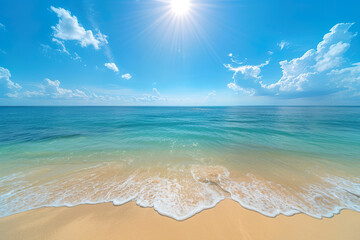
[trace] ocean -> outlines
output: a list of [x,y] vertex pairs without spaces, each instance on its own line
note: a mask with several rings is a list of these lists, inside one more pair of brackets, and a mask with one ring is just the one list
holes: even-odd
[[70,206],[108,202],[119,205],[132,201],[143,207],[151,207],[161,214],[179,220],[184,220],[205,209],[211,208],[224,199],[232,199],[244,207],[271,217],[281,214],[288,215],[303,213],[316,218],[331,217],[342,209],[351,209],[360,212],[360,107],[284,107],[253,107],[0,107],[0,217],[46,206]]

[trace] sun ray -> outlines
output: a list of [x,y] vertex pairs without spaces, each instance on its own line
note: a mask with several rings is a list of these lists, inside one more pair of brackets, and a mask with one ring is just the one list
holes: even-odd
[[171,4],[171,9],[176,16],[180,16],[184,15],[188,13],[191,7],[191,3],[190,0],[171,0],[170,6]]

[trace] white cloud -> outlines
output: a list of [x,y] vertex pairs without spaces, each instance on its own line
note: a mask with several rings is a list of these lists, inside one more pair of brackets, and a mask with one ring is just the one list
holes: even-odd
[[[77,89],[62,88],[60,80],[52,80],[47,78],[40,84],[32,85],[31,89],[21,89],[17,86],[16,91],[11,91],[5,94],[8,97],[26,99],[30,102],[31,101],[45,100],[51,103],[62,103],[66,104],[71,103],[82,103],[86,104],[90,103],[99,104],[140,104],[167,102],[167,98],[161,95],[157,88],[153,88],[150,94],[134,94],[133,90],[117,91],[110,91],[102,89],[94,89],[98,91],[98,93],[88,89],[83,90]],[[10,78],[10,73],[2,68],[0,68],[0,84],[4,78]],[[18,86],[16,83],[10,85]]]
[[20,96],[28,98],[43,96],[47,95],[42,91],[25,91],[21,94],[20,95]]
[[277,44],[280,48],[282,51],[286,46],[287,48],[290,44],[287,42],[283,40],[281,42]]
[[9,94],[11,95],[16,94],[16,91],[20,90],[22,88],[19,84],[14,82],[10,80],[11,75],[9,70],[5,68],[1,67],[0,68],[0,83],[4,81],[6,85],[7,89],[8,89],[14,92],[12,93],[8,93],[9,96]]
[[103,44],[108,44],[107,37],[107,35],[101,33],[99,29],[96,29],[97,33],[95,36],[98,41]]
[[231,53],[229,53],[228,56],[231,57],[234,55]]
[[131,74],[127,73],[125,75],[124,73],[121,77],[124,79],[129,80],[132,78]]
[[76,89],[74,90],[62,88],[60,86],[60,82],[59,80],[55,80],[53,81],[47,78],[45,80],[45,85],[43,85],[43,89],[39,92],[40,96],[41,94],[55,98],[76,98],[87,98],[87,96],[83,91]]
[[82,47],[86,47],[92,45],[95,49],[99,49],[102,44],[107,44],[107,36],[103,34],[98,30],[97,34],[94,35],[91,30],[87,30],[81,25],[80,25],[76,16],[72,16],[70,11],[66,10],[62,8],[56,8],[51,5],[51,10],[55,12],[59,18],[59,22],[51,28],[54,30],[54,37],[58,39],[65,40],[74,40],[79,42]]
[[355,63],[350,67],[345,68],[341,69],[337,69],[333,70],[329,73],[328,74],[332,79],[333,83],[337,85],[338,88],[344,87],[348,89],[355,90],[360,95],[360,91],[356,90],[360,88],[360,62],[356,63]]
[[280,91],[297,90],[302,90],[302,84],[308,80],[303,77],[310,76],[309,67],[309,63],[314,61],[313,57],[314,53],[314,50],[308,50],[302,57],[293,59],[289,62],[285,60],[280,62],[280,67],[281,65],[283,75],[281,79],[276,83],[268,85],[270,86],[263,85],[263,87],[270,89],[278,87]]
[[115,63],[105,63],[104,65],[109,69],[115,72],[119,72],[119,71]]
[[18,92],[12,92],[14,93],[10,93],[4,94],[8,97],[12,98],[16,98],[20,95],[19,94]]
[[275,53],[273,51],[269,51],[267,52],[269,55],[273,55]]
[[141,102],[145,103],[150,102],[163,101],[167,101],[167,98],[162,96],[156,87],[152,89],[152,94],[146,94],[140,97],[136,97],[134,98],[135,102]]
[[49,95],[57,96],[61,96],[65,95],[73,93],[72,92],[72,90],[61,88],[60,87],[60,81],[58,80],[51,81],[50,79],[46,78],[45,81],[47,83],[44,88],[45,90],[44,92],[51,94]]
[[0,23],[0,29],[5,30],[6,30],[6,28],[4,24]]
[[61,42],[59,39],[53,38],[52,41],[59,45],[59,46],[62,48],[57,51],[59,51],[68,54],[66,55],[70,55],[70,54],[67,50],[62,40]]
[[334,44],[329,47],[328,51],[323,54],[318,53],[316,57],[317,62],[315,66],[317,70],[317,71],[322,72],[332,68],[337,67],[341,64],[343,59],[342,56],[345,52],[349,49],[350,45],[349,43],[344,43],[340,41],[340,42]]
[[[330,29],[329,33],[325,34],[322,41],[317,45],[316,49],[311,49],[305,52],[301,57],[295,58],[289,61],[285,60],[279,63],[282,70],[282,77],[277,82],[266,84],[260,79],[261,67],[267,64],[253,65],[243,65],[235,67],[228,64],[224,67],[234,72],[233,81],[227,85],[231,89],[238,92],[261,95],[271,95],[275,96],[280,95],[291,97],[312,96],[317,96],[345,92],[349,94],[350,91],[352,95],[360,95],[360,63],[356,63],[349,67],[343,67],[347,62],[344,55],[350,47],[350,41],[358,34],[348,31],[354,23],[339,23]],[[237,74],[241,76],[242,80],[247,79],[253,80],[239,82]]]
[[224,66],[229,70],[233,72],[234,72],[233,77],[233,82],[232,82],[227,85],[228,87],[236,92],[241,92],[248,95],[252,95],[256,92],[255,91],[252,87],[248,88],[246,88],[242,87],[237,84],[238,79],[238,75],[240,75],[241,80],[252,79],[250,80],[256,79],[260,79],[261,68],[269,64],[269,61],[266,61],[266,62],[259,65],[240,65],[235,67],[230,64],[225,64]]
[[241,92],[247,95],[250,95],[251,96],[255,94],[255,89],[246,89],[241,87],[236,84],[236,82],[232,82],[228,84],[227,83],[228,88],[229,88],[236,92]]
[[235,67],[234,67],[230,64],[223,65],[229,70],[234,72],[233,78],[235,78],[238,73],[240,73],[246,77],[260,78],[259,74],[261,73],[261,68],[265,66],[270,62],[268,61],[265,62],[265,63],[258,65],[242,65]]
[[20,94],[17,95],[17,97],[27,97],[25,98],[40,97],[66,99],[78,98],[85,99],[89,98],[89,96],[84,92],[78,89],[73,90],[69,89],[61,88],[60,85],[61,84],[59,80],[55,80],[53,81],[48,78],[44,79],[44,83],[39,86],[40,89],[36,91],[25,91]]
[[330,81],[328,75],[324,74],[328,71],[340,66],[344,61],[344,54],[349,48],[351,39],[357,35],[348,31],[353,24],[354,23],[338,23],[324,37],[322,41],[318,44],[317,49],[310,49],[302,56],[298,58],[295,58],[290,61],[285,60],[280,62],[280,67],[281,65],[283,75],[278,82],[268,85],[263,85],[263,87],[270,89],[277,89],[280,91],[302,91],[312,89],[323,89],[329,86]]
[[80,101],[83,103],[103,103],[107,102],[110,103],[113,101],[122,101],[124,100],[122,96],[109,96],[99,95],[92,92],[75,89],[62,88],[60,80],[51,80],[47,77],[41,84],[37,85],[37,89],[33,90],[19,91],[13,92],[6,94],[8,97],[17,98],[26,98],[38,100],[40,99],[45,100],[53,100],[59,103],[63,102],[64,103],[69,103],[68,100],[71,100],[72,104],[75,101]]

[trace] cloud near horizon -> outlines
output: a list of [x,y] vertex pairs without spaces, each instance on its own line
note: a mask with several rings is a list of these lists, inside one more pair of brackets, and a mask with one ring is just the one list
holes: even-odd
[[212,97],[213,99],[216,95],[216,90],[212,90],[212,91],[208,93],[204,99],[206,101],[212,100]]
[[[298,97],[308,96],[325,95],[342,92],[351,92],[354,96],[359,93],[360,63],[354,63],[347,67],[343,67],[347,62],[344,55],[350,47],[350,41],[358,34],[348,31],[354,23],[339,23],[330,29],[329,33],[325,34],[322,41],[318,44],[316,49],[311,49],[304,53],[301,57],[295,58],[290,61],[286,60],[279,62],[282,72],[282,76],[276,83],[264,83],[261,75],[261,69],[268,64],[253,65],[245,65],[233,66],[229,64],[225,65],[226,68],[233,72],[233,81],[228,84],[229,88],[237,92],[242,92],[249,95],[270,96],[268,95],[277,96]],[[246,86],[251,86],[251,88],[246,88]]]
[[114,101],[119,101],[125,103],[143,103],[166,102],[167,98],[161,95],[157,88],[153,88],[151,94],[118,95],[100,95],[94,92],[89,91],[85,90],[75,89],[70,89],[61,87],[61,82],[58,80],[52,80],[48,78],[45,78],[42,83],[38,84],[34,90],[27,90],[22,88],[19,84],[15,83],[10,80],[11,75],[8,69],[0,67],[0,86],[3,85],[10,91],[4,95],[10,98],[27,99],[52,99],[61,102],[65,100],[74,100],[76,99],[84,103],[92,102],[93,103],[108,103]]
[[59,80],[55,80],[53,81],[48,78],[45,78],[44,83],[39,85],[40,90],[32,91],[26,91],[22,92],[20,96],[27,98],[36,97],[41,97],[60,98],[64,99],[75,98],[88,98],[89,96],[84,92],[78,89],[73,90],[69,89],[61,88],[60,85],[61,84]]
[[237,84],[237,75],[241,75],[243,79],[253,79],[257,80],[261,79],[260,72],[261,74],[261,68],[269,64],[269,61],[265,61],[267,62],[257,65],[240,65],[236,67],[235,67],[230,64],[225,64],[224,66],[231,71],[234,72],[233,77],[233,82],[231,82],[227,85],[228,87],[236,92],[241,92],[251,96],[255,94],[255,89],[250,87],[247,85],[249,87],[242,87]]
[[19,90],[23,88],[18,84],[10,80],[11,74],[9,70],[5,68],[1,67],[0,68],[0,84],[1,84],[5,83],[5,87],[7,92],[5,95],[9,97],[12,97],[17,96]]
[[152,102],[160,101],[163,102],[167,101],[167,98],[162,96],[156,87],[152,89],[152,94],[144,94],[144,95],[140,97],[136,97],[134,98],[135,102],[147,103]]

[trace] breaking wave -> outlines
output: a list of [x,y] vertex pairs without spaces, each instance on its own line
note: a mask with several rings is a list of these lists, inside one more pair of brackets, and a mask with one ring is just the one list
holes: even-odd
[[291,185],[280,182],[269,180],[257,175],[248,173],[243,175],[234,173],[222,166],[209,166],[199,165],[168,167],[128,168],[126,164],[112,163],[104,163],[75,170],[60,172],[53,166],[35,168],[25,172],[19,172],[0,178],[0,217],[46,206],[73,206],[81,204],[91,204],[111,202],[115,205],[121,205],[130,201],[135,201],[137,205],[144,207],[152,207],[160,214],[171,217],[177,220],[184,220],[205,209],[211,208],[224,199],[232,199],[244,207],[261,213],[270,217],[274,217],[280,214],[291,215],[298,213],[304,213],[316,218],[331,217],[342,209],[351,209],[360,212],[360,178],[354,177],[350,178],[337,176],[317,176],[317,180],[299,185]]

